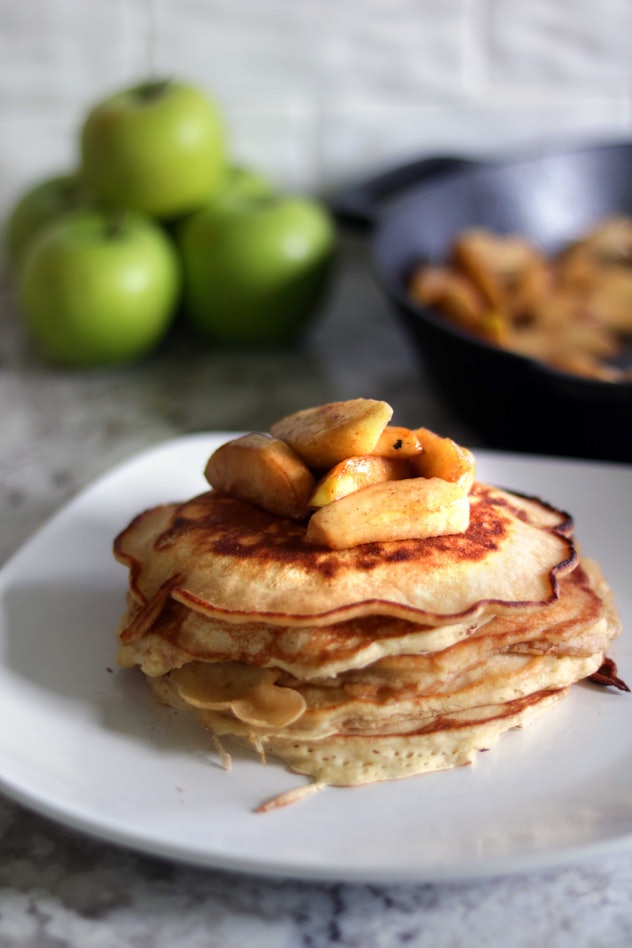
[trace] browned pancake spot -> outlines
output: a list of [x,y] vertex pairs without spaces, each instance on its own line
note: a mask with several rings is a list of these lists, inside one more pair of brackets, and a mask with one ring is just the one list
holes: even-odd
[[249,504],[218,492],[207,492],[187,505],[188,517],[181,514],[175,517],[167,530],[156,538],[154,548],[159,551],[178,543],[185,535],[193,550],[200,554],[225,556],[238,560],[255,560],[265,566],[266,562],[290,562],[294,566],[332,579],[353,560],[354,567],[367,571],[389,562],[402,562],[447,556],[460,561],[478,561],[500,546],[507,532],[509,518],[504,515],[504,503],[496,498],[490,498],[487,491],[481,491],[480,497],[473,496],[470,525],[466,533],[390,543],[368,543],[350,550],[336,551],[308,545],[304,542],[305,525],[289,519],[272,515]]

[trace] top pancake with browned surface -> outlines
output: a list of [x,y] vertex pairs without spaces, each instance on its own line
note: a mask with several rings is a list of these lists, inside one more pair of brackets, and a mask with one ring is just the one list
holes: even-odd
[[305,524],[275,516],[225,494],[209,491],[185,503],[161,506],[138,516],[115,540],[114,555],[130,568],[130,593],[141,606],[169,595],[196,611],[230,620],[257,619],[279,625],[326,624],[355,616],[383,614],[402,617],[429,624],[442,624],[449,616],[472,616],[541,604],[555,598],[557,578],[575,567],[577,557],[570,535],[572,525],[569,516],[536,499],[525,498],[478,483],[472,488],[470,526],[465,533],[419,540],[365,544],[340,551],[305,543]]

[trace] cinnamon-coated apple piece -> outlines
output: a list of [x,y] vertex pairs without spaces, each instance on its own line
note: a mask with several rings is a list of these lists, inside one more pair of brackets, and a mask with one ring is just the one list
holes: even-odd
[[376,483],[392,480],[398,480],[413,475],[407,458],[394,458],[369,455],[349,458],[336,465],[317,483],[309,501],[309,506],[319,508],[335,501],[346,495]]
[[415,431],[405,427],[387,425],[380,436],[372,453],[381,457],[394,458],[405,458],[414,457],[421,453],[423,448]]
[[462,486],[463,492],[468,493],[475,479],[475,460],[473,454],[466,448],[461,446],[448,437],[442,437],[426,428],[421,428],[414,430],[424,450],[410,462],[416,474],[428,478],[439,478]]
[[251,433],[229,441],[221,446],[211,455],[204,472],[206,478],[212,487],[254,504],[274,514],[294,518],[301,518],[307,515],[309,498],[314,487],[315,478],[309,469],[286,443],[265,434]]
[[372,454],[379,438],[392,416],[393,410],[386,402],[370,399],[358,398],[345,401],[340,401],[298,411],[279,420],[271,426],[270,431],[273,436],[287,443],[310,468],[325,470],[329,469],[339,462],[351,457]]
[[350,548],[364,543],[423,538],[464,532],[469,524],[470,509],[469,500],[457,484],[437,478],[414,477],[401,480],[378,483],[347,495],[318,509],[309,520],[305,536],[306,542],[334,549]]

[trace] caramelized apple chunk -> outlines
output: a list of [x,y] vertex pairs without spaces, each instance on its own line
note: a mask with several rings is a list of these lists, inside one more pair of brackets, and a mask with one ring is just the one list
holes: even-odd
[[468,493],[475,479],[475,460],[472,453],[449,438],[440,436],[426,428],[420,428],[415,431],[423,448],[423,452],[411,462],[416,474],[426,478],[438,478],[461,485],[464,493]]
[[204,473],[206,478],[212,487],[259,506],[271,513],[292,518],[301,518],[307,515],[309,499],[314,487],[315,479],[310,470],[287,444],[268,435],[253,433],[226,442],[211,455]]
[[343,549],[366,543],[413,539],[464,532],[469,525],[470,509],[467,494],[455,495],[455,485],[437,478],[428,479],[417,477],[396,481],[383,482],[366,487],[318,509],[311,517],[308,523],[305,538],[308,543],[326,546],[331,549]]
[[271,426],[270,432],[273,436],[286,442],[309,467],[314,469],[327,470],[339,462],[351,457],[372,454],[379,438],[392,416],[393,410],[386,402],[362,398],[358,398],[305,409],[284,417]]
[[309,506],[313,508],[322,507],[371,484],[410,477],[412,472],[407,459],[392,458],[371,455],[349,458],[334,466],[317,484],[309,500]]
[[391,425],[387,425],[380,436],[372,452],[375,455],[388,458],[407,458],[414,457],[421,453],[423,449],[416,432],[408,428]]

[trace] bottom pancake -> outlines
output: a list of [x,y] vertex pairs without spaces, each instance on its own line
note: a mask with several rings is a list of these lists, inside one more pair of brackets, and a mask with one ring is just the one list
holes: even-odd
[[[551,691],[541,691],[510,701],[476,707],[438,716],[421,729],[377,734],[345,734],[335,733],[319,739],[301,739],[287,733],[274,733],[269,729],[265,735],[257,735],[255,730],[219,714],[205,712],[200,715],[214,735],[220,738],[230,737],[242,746],[279,759],[295,772],[312,777],[318,785],[351,786],[401,778],[471,764],[478,752],[488,749],[508,730],[530,724],[534,719],[557,703],[567,693],[568,687]],[[148,679],[152,694],[162,703],[181,710],[186,707],[169,681],[164,679]]]
[[403,778],[471,764],[478,752],[490,749],[507,730],[529,724],[559,701],[566,693],[566,688],[553,692],[544,692],[498,706],[483,707],[471,711],[460,719],[438,724],[433,730],[419,733],[389,734],[376,736],[338,735],[319,741],[293,741],[273,737],[264,744],[266,751],[282,760],[294,771],[312,777],[316,783],[332,786],[351,786]]

